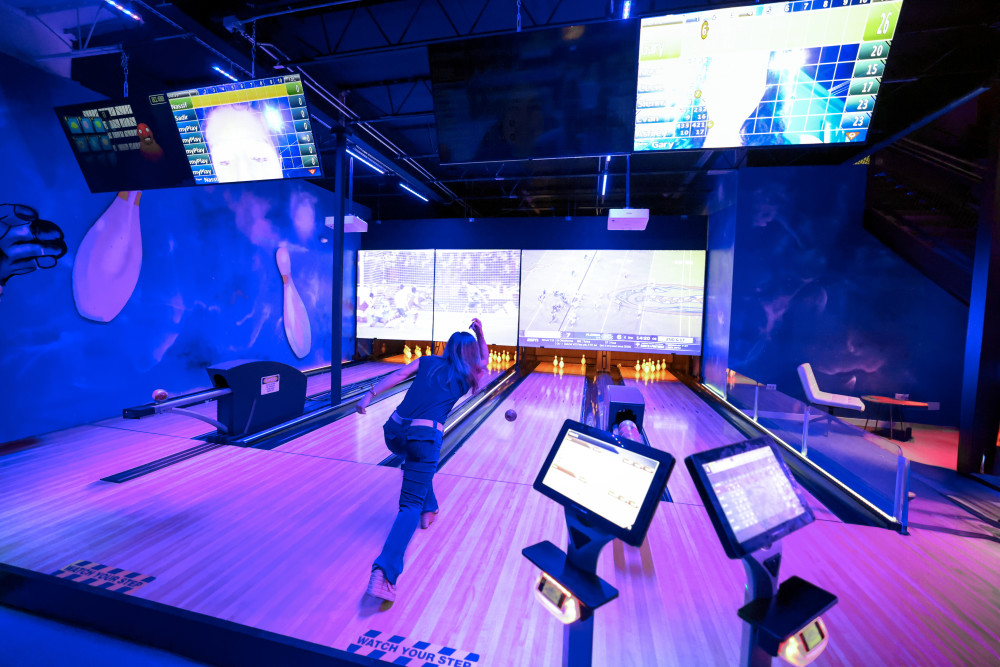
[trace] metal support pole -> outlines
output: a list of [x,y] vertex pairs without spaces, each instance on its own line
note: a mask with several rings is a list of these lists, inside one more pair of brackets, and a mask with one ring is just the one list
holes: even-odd
[[[962,383],[961,406],[957,471],[961,473],[994,473],[996,468],[997,436],[1000,423],[1000,346],[996,345],[1000,337],[1000,167],[1000,114],[994,114],[988,145],[988,165],[984,179],[974,259]],[[1000,98],[1000,83],[996,83],[991,96]]]
[[335,180],[333,246],[332,268],[331,339],[331,378],[330,405],[334,406],[340,403],[342,385],[341,366],[341,357],[343,341],[343,310],[344,230],[344,221],[346,204],[345,195],[345,170],[347,155],[346,132],[343,127],[336,127],[335,131],[336,139],[336,149],[334,175]]
[[[745,590],[745,604],[762,599],[771,600],[777,595],[779,570],[782,554],[782,545],[778,542],[769,547],[764,548],[746,556],[742,560],[748,580]],[[773,658],[761,648],[758,636],[758,629],[744,621],[742,630],[740,667],[771,667]]]

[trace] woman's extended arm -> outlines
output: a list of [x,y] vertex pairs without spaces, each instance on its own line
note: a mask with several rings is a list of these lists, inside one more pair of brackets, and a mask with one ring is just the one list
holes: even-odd
[[372,400],[379,395],[396,385],[412,377],[416,374],[419,367],[420,358],[415,361],[408,364],[388,375],[374,385],[356,404],[356,411],[360,414],[366,414],[366,409]]

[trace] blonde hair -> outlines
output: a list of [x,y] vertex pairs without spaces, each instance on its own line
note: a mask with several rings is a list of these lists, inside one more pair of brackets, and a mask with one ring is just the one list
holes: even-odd
[[463,331],[459,331],[452,334],[447,343],[442,355],[447,363],[447,379],[449,383],[459,379],[467,386],[478,391],[478,370],[480,363],[480,352],[478,340],[473,334]]

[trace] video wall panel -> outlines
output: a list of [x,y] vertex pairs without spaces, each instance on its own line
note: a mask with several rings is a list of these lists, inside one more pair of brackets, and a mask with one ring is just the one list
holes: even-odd
[[423,250],[360,250],[358,254],[357,337],[397,340],[432,340],[434,281],[434,249]]
[[473,317],[478,317],[482,322],[487,343],[493,345],[515,345],[517,341],[517,327],[520,269],[520,250],[436,250],[433,340],[447,341],[454,331],[467,330]]
[[522,254],[522,278],[518,343],[525,346],[579,349],[598,349],[697,355],[701,353],[702,317],[704,302],[705,251],[638,250],[525,250]]

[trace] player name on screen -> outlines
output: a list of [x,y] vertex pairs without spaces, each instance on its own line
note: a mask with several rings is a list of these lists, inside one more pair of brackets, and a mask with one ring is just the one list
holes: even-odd
[[319,156],[300,75],[296,74],[171,92],[166,95],[196,183],[204,184],[321,176]]
[[715,9],[641,20],[634,151],[718,148],[742,146],[862,142],[866,139],[903,0],[812,0]]

